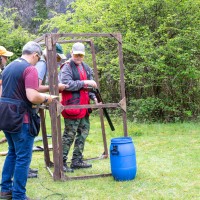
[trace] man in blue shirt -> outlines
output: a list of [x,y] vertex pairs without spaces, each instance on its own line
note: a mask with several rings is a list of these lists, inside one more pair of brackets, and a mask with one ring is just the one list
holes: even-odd
[[[42,92],[47,92],[49,91],[48,80],[47,81],[48,77],[47,61],[47,57],[46,48],[43,52],[43,56],[41,58],[39,62],[37,62],[36,66],[37,72],[38,70],[39,86],[39,91]],[[66,59],[66,57],[63,52],[62,48],[60,44],[56,43],[57,62],[58,63],[62,62],[61,61]],[[66,85],[64,84],[59,83],[58,85],[59,91],[63,91],[66,87]]]

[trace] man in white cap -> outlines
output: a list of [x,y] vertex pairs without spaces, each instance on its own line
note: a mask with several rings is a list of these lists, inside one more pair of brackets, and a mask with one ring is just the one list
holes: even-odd
[[1,85],[2,87],[2,73],[4,69],[4,68],[6,65],[8,58],[9,57],[13,55],[13,52],[7,51],[5,47],[1,46],[0,47],[0,95],[1,97],[2,90]]
[[[67,84],[69,87],[62,91],[62,99],[61,103],[64,105],[78,105],[89,104],[91,99],[98,103],[95,94],[88,92],[85,88],[88,86],[92,87],[97,88],[97,84],[93,79],[93,71],[87,64],[83,62],[85,53],[85,47],[82,43],[78,42],[73,45],[72,50],[72,56],[70,60],[66,62],[66,64],[62,66],[59,76],[60,81],[64,84]],[[89,133],[90,126],[89,117],[89,109],[83,109],[67,109],[63,110],[62,114],[64,118],[65,125],[65,129],[63,135],[63,166],[64,164],[63,170],[66,172],[73,172],[73,169],[86,168],[92,167],[92,165],[83,161],[83,152],[86,139]],[[70,167],[67,166],[67,157],[71,146],[75,139],[72,161]]]

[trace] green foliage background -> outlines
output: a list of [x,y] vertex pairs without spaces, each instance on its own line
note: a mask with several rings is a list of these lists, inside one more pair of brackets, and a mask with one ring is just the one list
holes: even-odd
[[[121,32],[123,39],[123,51],[125,71],[126,87],[126,92],[128,107],[128,118],[135,121],[162,121],[166,122],[198,119],[200,111],[199,103],[200,97],[200,89],[199,85],[200,73],[200,0],[152,0],[148,1],[144,0],[87,0],[85,1],[77,0],[70,5],[66,14],[58,14],[54,17],[45,21],[40,27],[39,34],[50,32],[69,33],[91,33],[97,32],[102,33],[110,33]],[[120,100],[119,85],[119,67],[117,53],[117,44],[113,39],[99,38],[94,38],[100,81],[101,91],[106,102],[116,102]],[[7,44],[12,44],[8,47],[14,47],[9,37]],[[90,56],[87,56],[87,62],[92,63]],[[70,48],[64,45],[64,49],[68,52]]]
[[0,11],[1,9],[0,16],[0,25],[1,29],[0,34],[0,45],[5,47],[8,50],[13,52],[14,54],[13,56],[9,58],[9,62],[22,55],[21,54],[21,53],[23,45],[28,41],[34,38],[35,37],[26,30],[20,26],[16,26],[15,21],[17,14],[14,9],[10,9],[2,8],[0,5]]

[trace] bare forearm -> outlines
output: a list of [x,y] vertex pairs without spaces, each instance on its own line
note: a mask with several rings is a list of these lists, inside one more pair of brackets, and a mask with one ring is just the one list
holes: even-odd
[[53,100],[52,99],[51,97],[46,97],[41,95],[37,90],[31,89],[26,89],[26,95],[29,101],[34,104],[40,104],[44,102],[46,98],[47,100],[48,98],[47,102],[44,103],[49,103]]
[[39,85],[38,91],[42,93],[48,92],[49,90],[49,86],[47,85]]

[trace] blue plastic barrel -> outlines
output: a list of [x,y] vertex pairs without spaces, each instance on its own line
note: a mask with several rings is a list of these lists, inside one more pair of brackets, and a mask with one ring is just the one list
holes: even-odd
[[120,181],[126,181],[131,180],[135,178],[137,169],[136,162],[136,155],[134,145],[131,137],[118,137],[120,138],[115,138],[111,139],[110,150],[110,157],[111,171],[113,176],[115,180]]

